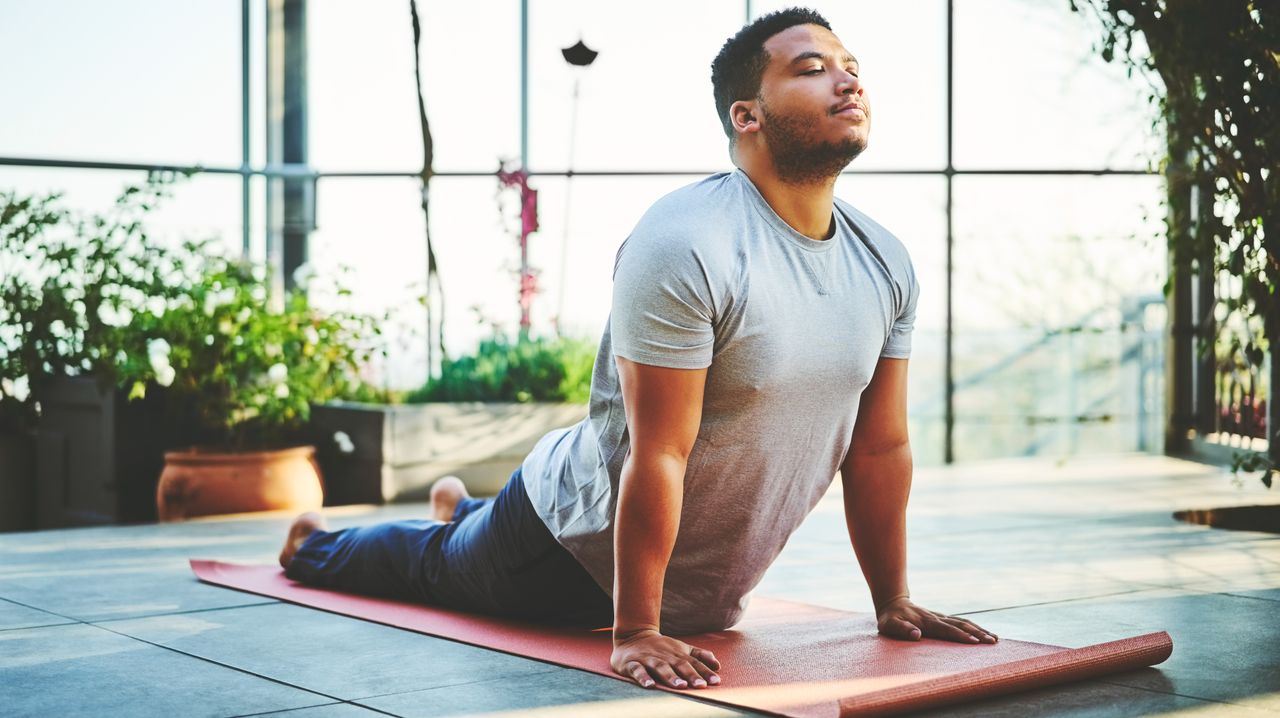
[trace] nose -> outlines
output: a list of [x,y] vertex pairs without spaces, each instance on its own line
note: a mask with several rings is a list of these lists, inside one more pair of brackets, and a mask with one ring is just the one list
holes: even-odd
[[842,95],[862,95],[864,90],[860,77],[842,69],[837,81],[836,88],[837,94]]

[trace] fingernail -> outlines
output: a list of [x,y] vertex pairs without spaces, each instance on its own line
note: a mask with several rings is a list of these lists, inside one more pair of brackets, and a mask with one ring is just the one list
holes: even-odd
[[699,679],[694,681],[693,685],[700,688],[702,687],[706,687],[706,683],[703,679]]
[[687,685],[685,681],[678,679],[673,682],[674,687],[682,688]]
[[642,682],[642,686],[646,688],[652,687],[654,684],[652,680],[646,680]]
[[975,636],[970,635],[969,638],[968,636],[970,642],[978,642],[980,639]]
[[714,685],[718,685],[720,682],[720,678],[717,676],[712,676],[708,679],[710,684]]

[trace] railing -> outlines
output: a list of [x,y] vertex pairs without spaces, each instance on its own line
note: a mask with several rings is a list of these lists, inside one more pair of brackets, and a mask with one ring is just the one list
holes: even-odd
[[[1119,322],[1106,323],[1107,315],[1116,313],[1113,308],[1099,308],[1082,315],[1066,327],[1036,331],[956,332],[956,459],[961,460],[1002,457],[1133,451],[1161,451],[1163,444],[1164,412],[1163,404],[1165,316],[1162,296],[1131,297],[1120,309]],[[943,400],[939,392],[931,392],[909,409],[919,428],[937,416]]]

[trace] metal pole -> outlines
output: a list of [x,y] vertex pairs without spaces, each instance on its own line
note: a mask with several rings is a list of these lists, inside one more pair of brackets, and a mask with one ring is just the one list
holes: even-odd
[[528,153],[529,145],[528,138],[529,116],[529,74],[528,70],[529,60],[528,23],[528,0],[521,0],[521,25],[520,29],[521,55],[520,80],[521,84],[520,137],[520,169],[528,170]]
[[955,412],[954,399],[955,387],[954,374],[953,280],[954,268],[953,256],[954,244],[953,193],[954,174],[953,155],[954,108],[953,104],[954,72],[954,0],[948,0],[947,6],[946,75],[946,154],[945,179],[946,238],[945,259],[946,268],[945,347],[944,370],[945,374],[944,445],[944,463],[951,464],[955,462],[954,443]]
[[[307,53],[307,0],[285,0],[283,6],[283,42],[281,139],[282,158],[285,163],[306,166],[309,158]],[[283,179],[283,217],[281,259],[285,290],[293,290],[295,270],[308,261],[309,236],[314,224],[315,182],[308,178],[292,177]]]
[[745,20],[744,24],[748,24],[751,22],[753,15],[752,0],[744,0]]
[[251,244],[251,175],[249,171],[251,161],[250,92],[250,0],[241,0],[241,41],[242,69],[241,75],[242,95],[242,163],[240,168],[242,181],[242,259],[250,260]]

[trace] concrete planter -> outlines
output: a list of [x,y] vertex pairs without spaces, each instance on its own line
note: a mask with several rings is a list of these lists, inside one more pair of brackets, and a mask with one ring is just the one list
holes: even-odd
[[312,407],[311,430],[325,484],[326,505],[426,501],[431,482],[450,473],[460,477],[473,495],[492,495],[500,490],[534,444],[549,431],[574,424],[586,416],[586,404],[504,403],[437,403],[406,405],[389,405],[336,402]]
[[0,532],[33,530],[37,528],[36,503],[36,464],[35,460],[36,444],[34,434],[22,431],[0,432]]
[[37,483],[36,496],[39,529],[156,520],[155,490],[166,450],[199,442],[202,437],[193,421],[177,417],[167,408],[165,395],[159,391],[150,391],[145,399],[128,401],[123,391],[99,385],[93,377],[67,377],[55,379],[47,388],[37,431],[36,462]]

